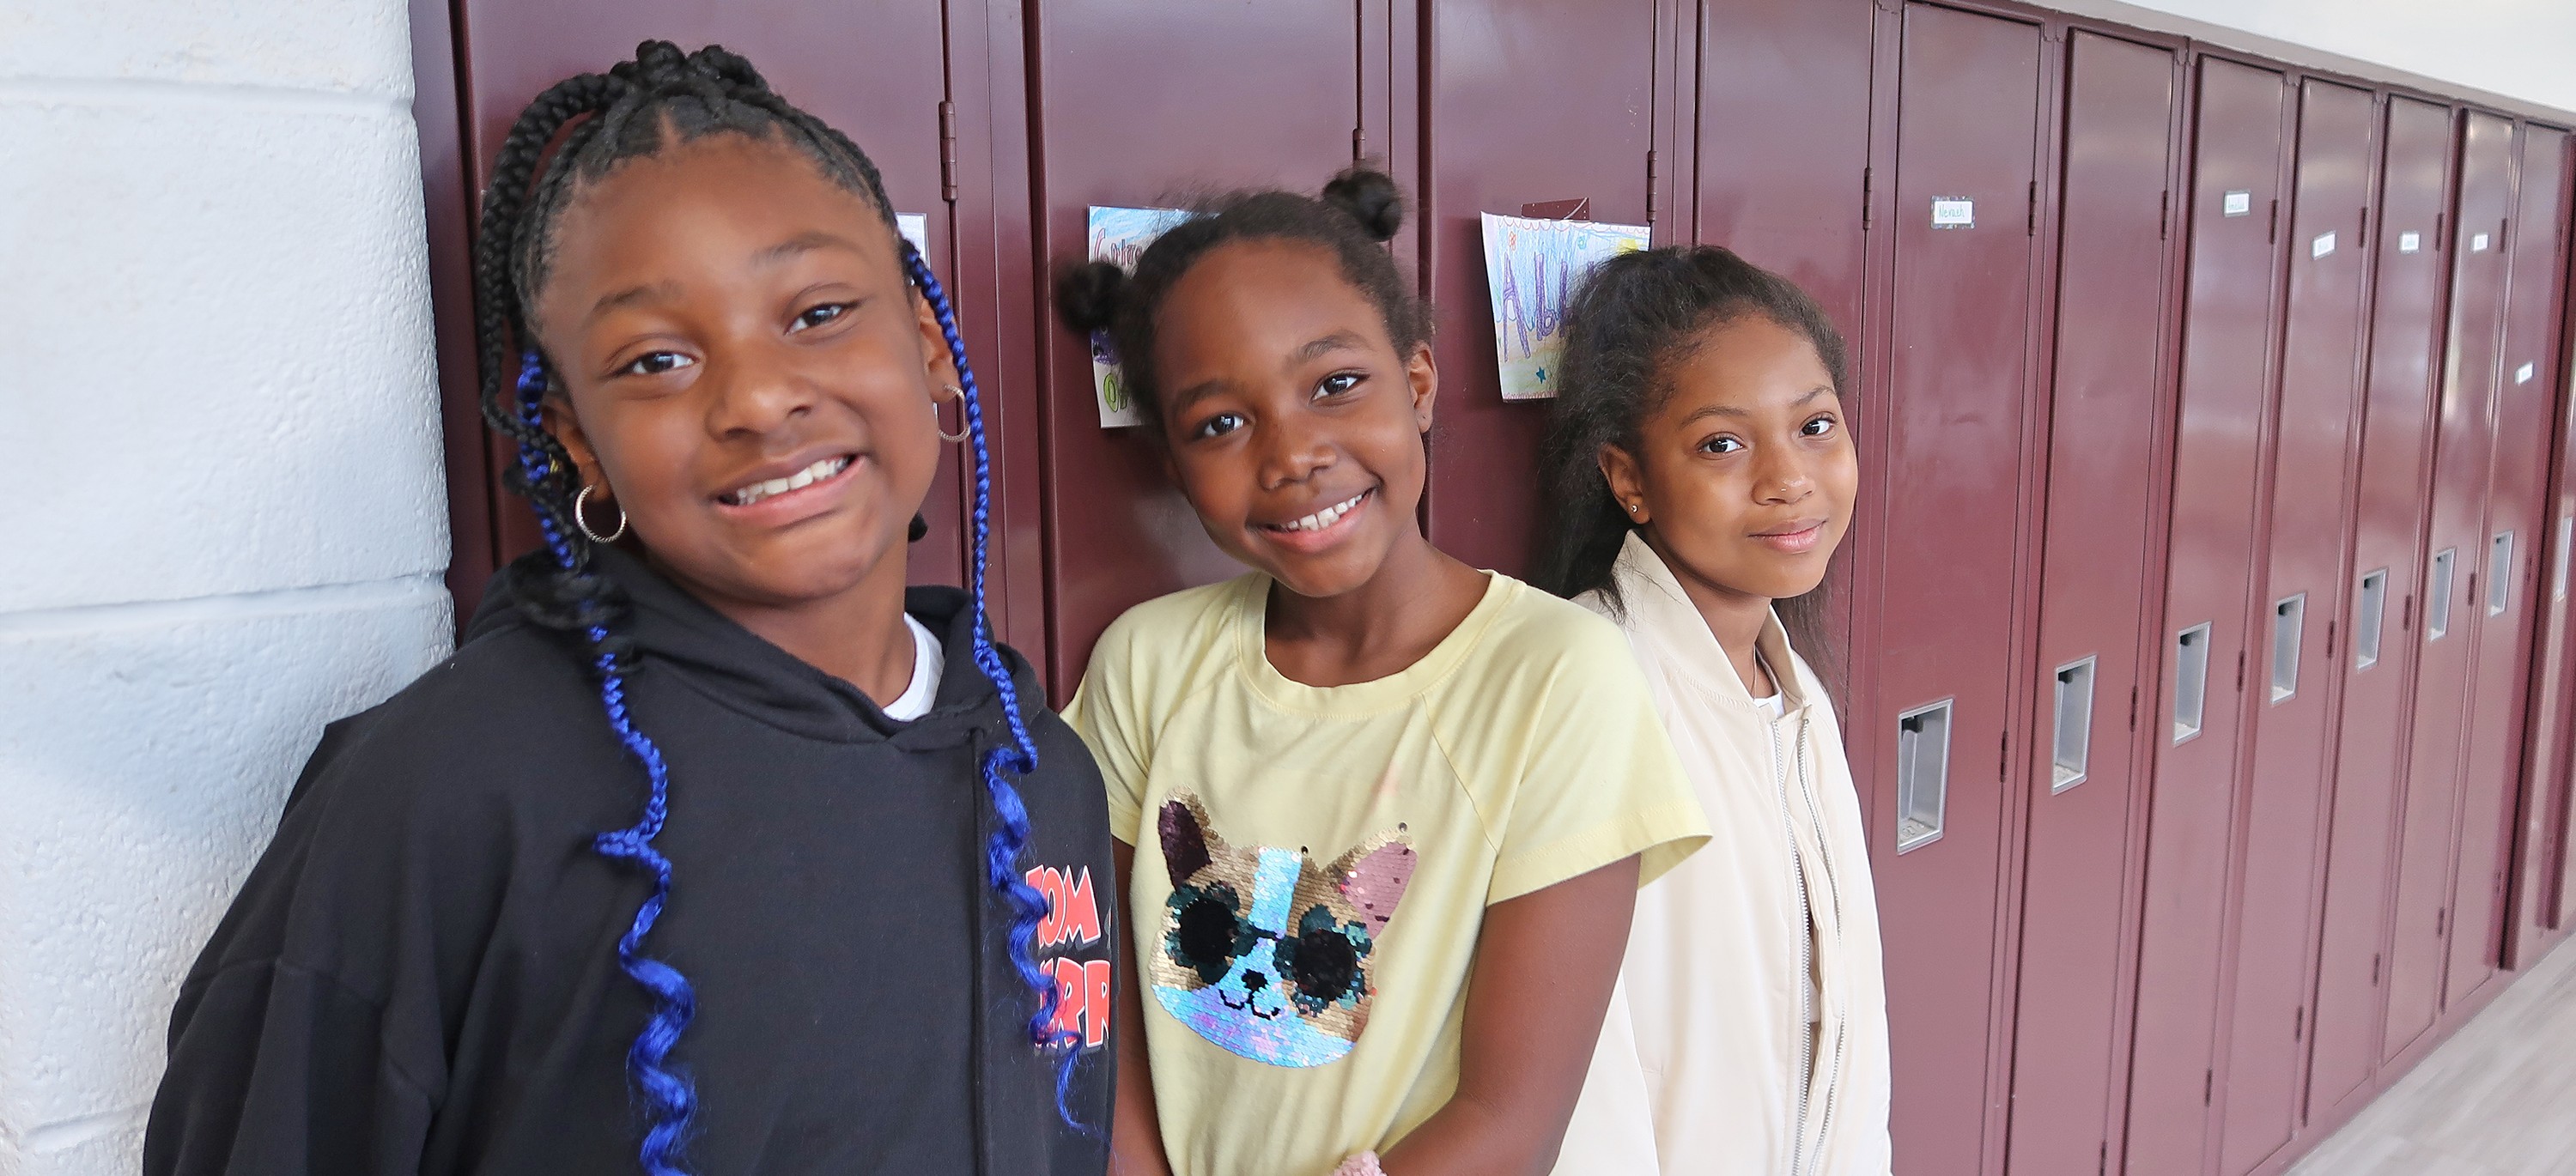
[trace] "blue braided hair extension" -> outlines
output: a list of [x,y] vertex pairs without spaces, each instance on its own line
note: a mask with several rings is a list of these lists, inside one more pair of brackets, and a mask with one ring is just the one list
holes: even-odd
[[1062,1050],[1055,1089],[1059,1118],[1078,1132],[1098,1139],[1098,1130],[1078,1121],[1068,1105],[1069,1088],[1081,1054],[1078,1035],[1052,1031],[1059,995],[1053,978],[1032,957],[1036,931],[1048,910],[1047,899],[1025,881],[1020,859],[1032,831],[1025,805],[1003,770],[1025,777],[1037,767],[1037,752],[1026,724],[1010,671],[992,642],[986,608],[986,575],[990,506],[990,461],[977,383],[950,303],[933,271],[909,241],[898,239],[906,272],[931,307],[957,370],[973,462],[972,549],[969,584],[974,608],[972,650],[975,663],[996,688],[1012,743],[990,749],[982,759],[981,774],[999,824],[986,845],[987,882],[1011,917],[1007,951],[1012,967],[1037,997],[1038,1007],[1026,1026],[1033,1045]]
[[[650,994],[655,1010],[628,1050],[627,1068],[650,1120],[639,1154],[648,1176],[687,1176],[679,1158],[698,1101],[685,1069],[668,1064],[668,1056],[695,1013],[692,987],[675,968],[642,954],[642,944],[667,904],[672,878],[672,862],[652,846],[667,818],[668,770],[657,744],[634,724],[624,696],[624,670],[607,626],[593,618],[582,629],[592,649],[604,710],[614,734],[647,773],[651,790],[642,816],[633,826],[596,834],[593,848],[603,856],[639,867],[650,875],[654,885],[616,946],[621,968]],[[541,404],[547,384],[542,358],[532,349],[525,354],[518,385],[521,419],[533,429],[541,426]],[[563,571],[575,571],[582,559],[553,518],[539,511],[539,523],[549,550]],[[547,470],[549,456],[533,445],[519,446],[520,474],[533,486]]]

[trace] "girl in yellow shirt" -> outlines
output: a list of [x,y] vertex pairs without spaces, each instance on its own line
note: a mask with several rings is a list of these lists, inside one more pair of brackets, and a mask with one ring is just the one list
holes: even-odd
[[1320,199],[1275,190],[1226,196],[1156,241],[1129,276],[1103,263],[1068,271],[1057,304],[1076,329],[1109,331],[1152,432],[1208,534],[1251,573],[1139,605],[1104,634],[1068,715],[1100,759],[1137,956],[1122,978],[1115,1150],[1121,1171],[1189,1176],[1322,1176],[1338,1170],[1428,1176],[1550,1172],[1611,995],[1637,890],[1706,840],[1707,827],[1617,628],[1581,608],[1437,551],[1417,522],[1438,381],[1424,312],[1384,246],[1403,216],[1392,180],[1364,170],[1336,178]]

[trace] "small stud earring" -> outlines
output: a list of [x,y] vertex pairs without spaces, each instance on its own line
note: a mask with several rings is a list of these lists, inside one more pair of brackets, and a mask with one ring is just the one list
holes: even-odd
[[1633,516],[1637,514],[1641,508],[1639,504],[1630,502],[1627,506],[1627,511]]

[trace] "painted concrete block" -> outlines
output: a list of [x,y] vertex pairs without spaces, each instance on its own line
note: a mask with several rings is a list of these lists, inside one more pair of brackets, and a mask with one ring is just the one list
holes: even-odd
[[0,80],[17,78],[138,80],[294,88],[370,94],[406,101],[412,90],[408,21],[403,5],[369,0],[13,0],[0,8]]

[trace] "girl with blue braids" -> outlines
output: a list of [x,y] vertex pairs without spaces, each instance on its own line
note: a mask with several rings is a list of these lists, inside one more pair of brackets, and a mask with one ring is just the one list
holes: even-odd
[[[559,83],[532,102],[501,147],[478,225],[477,312],[486,416],[518,453],[513,481],[535,508],[547,545],[501,573],[456,655],[380,707],[330,726],[290,799],[274,839],[181,990],[145,1148],[149,1173],[563,1174],[1098,1173],[1106,1166],[1117,905],[1101,781],[1080,740],[1043,706],[1028,665],[993,640],[982,610],[989,471],[977,387],[944,292],[897,227],[872,162],[849,140],[774,94],[738,55],[647,41],[631,62]],[[946,440],[966,442],[974,491],[971,588],[906,588],[906,548]],[[951,400],[964,435],[940,431]]]

